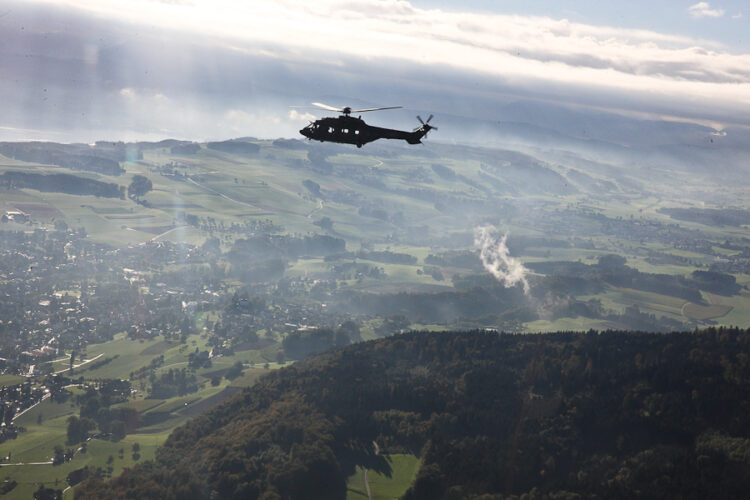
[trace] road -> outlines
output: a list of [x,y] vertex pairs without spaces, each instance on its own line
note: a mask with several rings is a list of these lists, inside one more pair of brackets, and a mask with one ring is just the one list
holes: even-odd
[[[364,478],[366,490],[368,496],[368,500],[372,500],[372,496],[371,491],[369,484],[368,477],[368,470],[369,469],[365,468],[364,473]],[[375,451],[375,455],[378,456],[380,451],[379,448],[378,444],[374,441],[372,443],[374,447]]]
[[[19,413],[12,417],[12,421],[15,421],[16,419],[24,414],[42,402],[50,397],[50,393],[47,393],[36,403],[25,409]],[[9,464],[7,465],[11,465],[13,464]]]
[[164,236],[172,232],[189,226],[185,225],[180,225],[182,226],[177,226],[162,233],[158,235],[153,237],[150,241],[155,241]]
[[372,496],[371,491],[369,484],[368,477],[368,469],[365,469],[364,474],[364,478],[366,490],[368,496],[368,500],[372,500]]
[[223,198],[235,203],[252,208],[257,209],[258,207],[252,204],[248,203],[238,200],[232,198],[224,194],[209,187],[199,183],[195,181],[192,178],[188,178],[188,181],[197,186],[201,188],[211,192]]
[[37,465],[51,465],[53,464],[52,460],[47,462],[41,462],[19,463],[0,463],[0,467],[12,466],[16,466]]
[[[102,353],[92,358],[84,361],[77,365],[73,365],[73,369],[76,369],[89,363],[94,361],[104,355],[104,353]],[[60,374],[70,370],[70,368],[69,368],[54,372],[54,375]]]
[[310,212],[307,216],[308,219],[312,218],[312,215],[317,212],[323,209],[324,205],[323,206],[323,201],[319,199],[318,202],[318,207],[317,207]]

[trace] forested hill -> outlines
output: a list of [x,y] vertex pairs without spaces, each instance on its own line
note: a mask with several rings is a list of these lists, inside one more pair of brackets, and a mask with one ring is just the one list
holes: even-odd
[[268,375],[257,385],[173,432],[153,463],[142,464],[105,483],[95,478],[77,487],[76,498],[346,498],[346,478],[358,464],[388,472],[390,465],[382,453],[413,453],[421,457],[421,468],[406,495],[407,499],[470,498],[489,493],[488,499],[528,493],[528,498],[739,498],[750,488],[750,330],[710,329],[698,332],[661,335],[621,332],[508,335],[484,332],[410,333],[355,345],[312,358]]

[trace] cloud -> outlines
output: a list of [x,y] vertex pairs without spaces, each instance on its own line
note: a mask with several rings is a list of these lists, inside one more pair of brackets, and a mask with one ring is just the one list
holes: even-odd
[[[192,6],[156,4],[139,0],[129,2],[80,0],[68,0],[74,5],[101,13],[109,7],[112,15],[135,22],[160,24],[171,29],[178,29],[229,40],[236,46],[261,50],[265,46],[286,48],[287,52],[303,58],[312,50],[332,54],[320,64],[336,64],[340,56],[402,60],[423,65],[448,65],[461,70],[493,74],[506,79],[541,79],[588,86],[611,87],[634,91],[676,93],[688,97],[717,95],[718,88],[703,89],[691,87],[690,82],[707,82],[725,84],[750,83],[750,55],[729,53],[716,43],[646,30],[587,25],[566,20],[541,17],[419,9],[402,0],[359,0],[353,3],[334,0],[288,0],[273,2],[196,1]],[[696,16],[716,16],[724,13],[701,1],[689,9]],[[742,87],[736,99],[745,101],[750,91]]]
[[301,113],[296,110],[297,109],[293,109],[289,111],[288,116],[289,119],[296,122],[302,122],[313,121],[317,118],[312,114],[307,112]]
[[699,2],[689,7],[688,11],[692,17],[696,18],[711,17],[716,18],[723,17],[726,12],[722,9],[711,9],[709,2]]
[[[403,104],[428,111],[472,114],[487,119],[499,101],[522,98],[559,103],[706,120],[750,124],[750,54],[732,52],[719,43],[655,31],[593,25],[543,17],[421,9],[404,0],[288,0],[249,2],[194,0],[190,2],[156,2],[148,0],[39,0],[14,4],[13,15],[0,19],[0,74],[14,75],[14,81],[0,79],[2,94],[22,97],[0,103],[0,113],[7,126],[35,129],[40,118],[52,124],[54,114],[35,100],[34,87],[40,78],[59,88],[58,106],[85,110],[85,120],[138,112],[148,106],[126,106],[119,89],[129,89],[135,102],[146,102],[146,96],[168,95],[173,114],[151,114],[151,118],[170,122],[161,128],[198,138],[229,130],[269,137],[284,124],[291,135],[304,114],[290,115],[288,105],[317,101],[360,106]],[[258,117],[257,110],[284,118],[262,130],[248,119],[224,128],[227,110],[252,110]],[[379,123],[400,115],[395,112],[377,116]],[[122,123],[147,123],[132,117]],[[24,31],[13,29],[10,23],[26,26]]]
[[742,12],[738,12],[737,14],[732,15],[732,19],[739,19],[743,18],[743,14]]

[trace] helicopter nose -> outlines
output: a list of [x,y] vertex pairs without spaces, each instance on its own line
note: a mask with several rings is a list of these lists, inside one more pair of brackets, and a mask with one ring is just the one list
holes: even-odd
[[299,131],[301,135],[308,137],[309,137],[309,132],[308,128],[304,128]]

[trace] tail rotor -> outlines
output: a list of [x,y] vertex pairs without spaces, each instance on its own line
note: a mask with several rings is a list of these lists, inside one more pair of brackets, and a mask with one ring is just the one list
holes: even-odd
[[415,133],[417,131],[423,132],[423,135],[425,135],[431,130],[438,130],[438,128],[431,125],[429,123],[432,119],[434,115],[430,114],[427,120],[423,120],[418,114],[416,118],[417,118],[421,125],[421,126],[414,129]]

